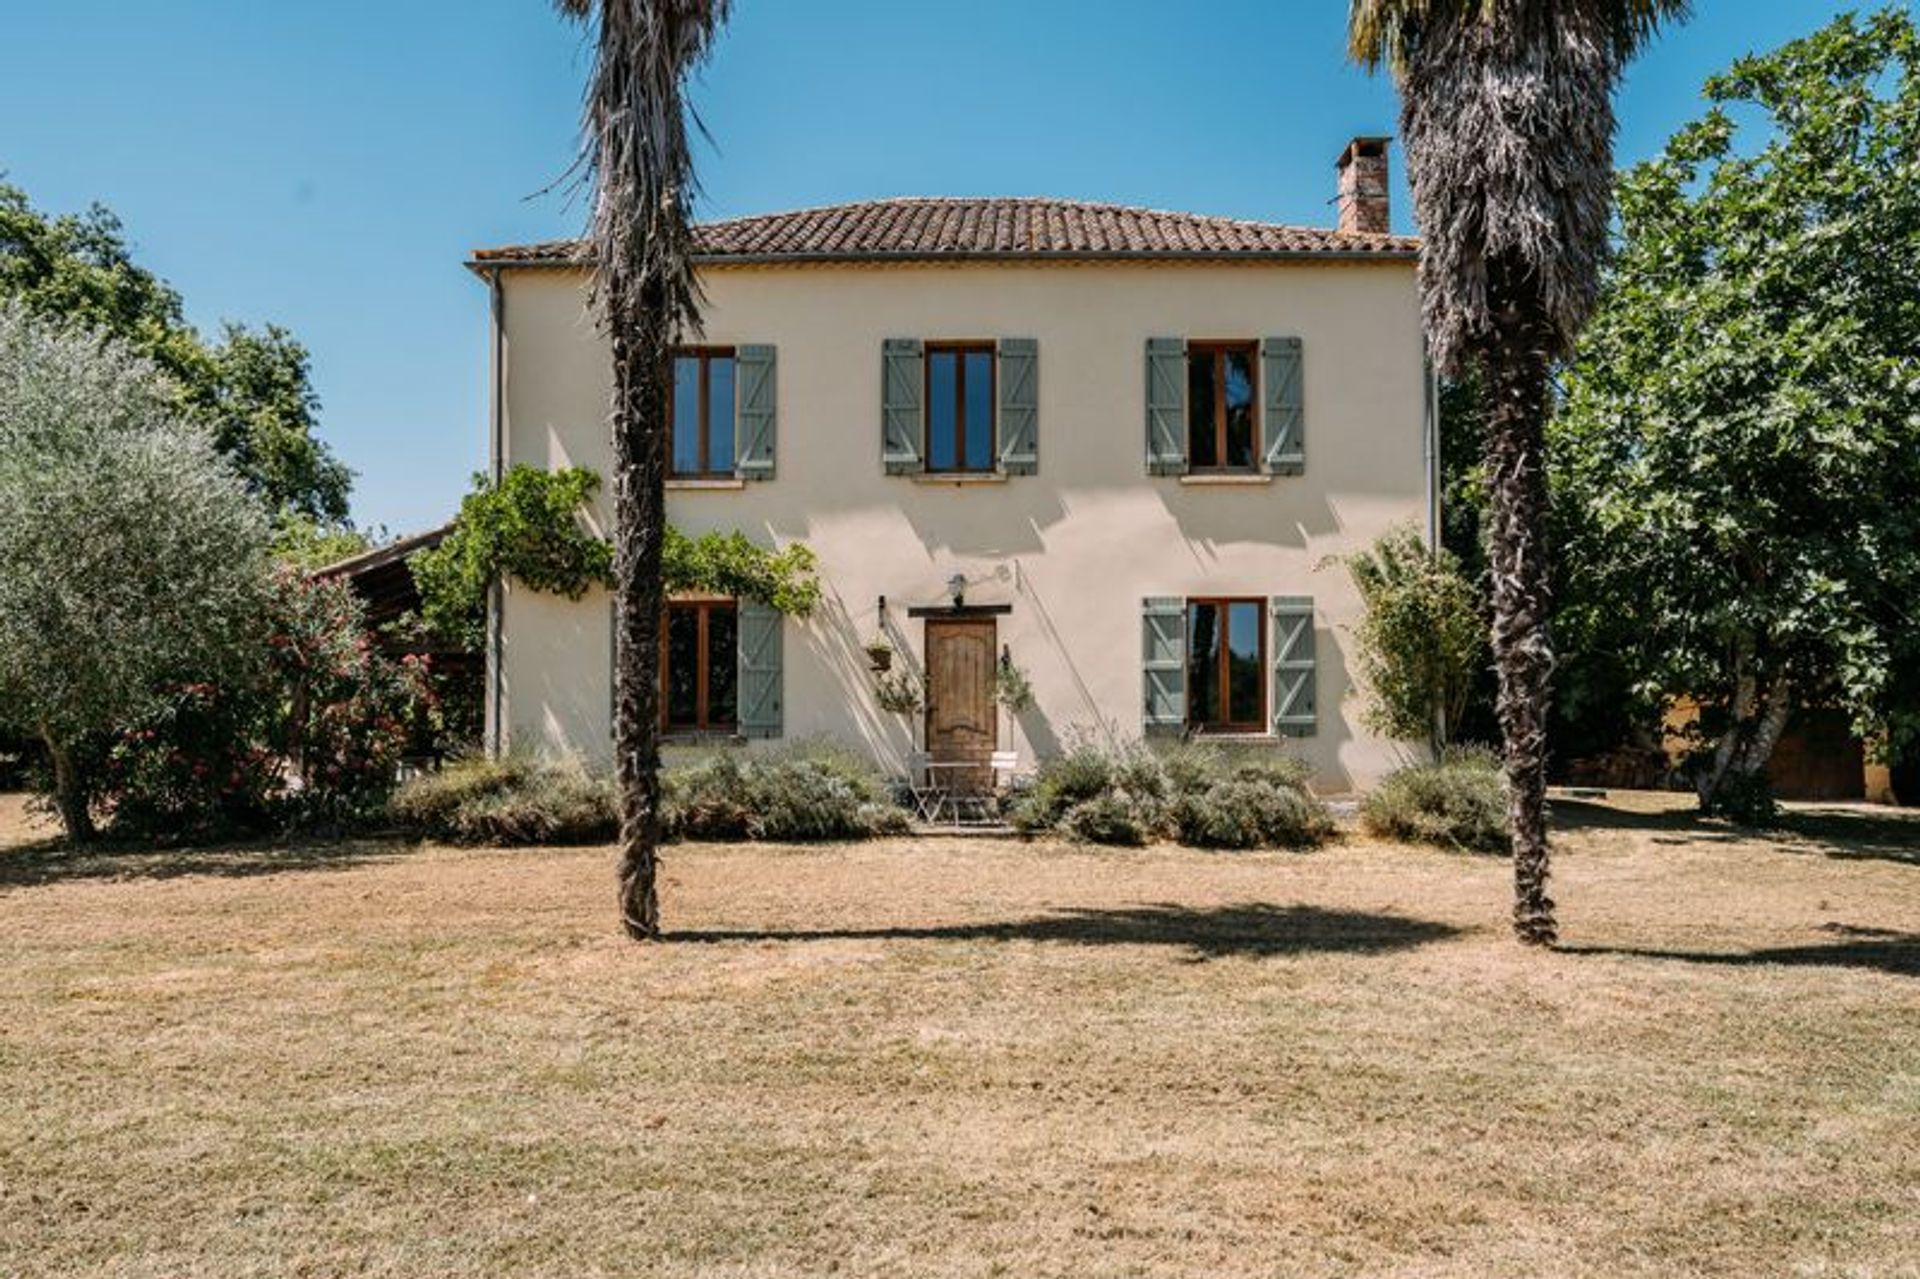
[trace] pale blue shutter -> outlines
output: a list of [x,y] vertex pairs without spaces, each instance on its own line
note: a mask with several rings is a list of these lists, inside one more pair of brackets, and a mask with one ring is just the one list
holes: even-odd
[[998,422],[1000,470],[1009,475],[1029,475],[1037,473],[1037,340],[1009,337],[999,342],[997,379],[999,392]]
[[1272,474],[1301,474],[1304,469],[1303,353],[1302,341],[1296,337],[1268,337],[1262,343],[1264,393],[1263,442],[1265,469]]
[[882,397],[883,465],[888,474],[918,473],[925,469],[922,453],[923,427],[923,387],[924,369],[921,343],[918,339],[890,338],[883,341],[883,393]]
[[1309,597],[1275,597],[1270,600],[1269,644],[1272,666],[1270,697],[1272,731],[1279,735],[1299,737],[1311,736],[1316,732],[1314,616],[1313,600]]
[[745,737],[779,737],[782,732],[783,683],[782,650],[783,616],[772,608],[742,599],[738,606],[738,731]]
[[1150,597],[1143,600],[1143,680],[1144,696],[1143,723],[1146,731],[1152,733],[1184,731],[1186,724],[1186,601],[1178,597]]
[[749,480],[772,480],[775,470],[776,414],[776,381],[775,348],[769,345],[746,345],[736,349],[737,399],[735,442],[736,476]]
[[1185,395],[1186,365],[1185,342],[1179,338],[1149,338],[1146,344],[1146,460],[1148,474],[1177,475],[1186,471],[1186,414]]

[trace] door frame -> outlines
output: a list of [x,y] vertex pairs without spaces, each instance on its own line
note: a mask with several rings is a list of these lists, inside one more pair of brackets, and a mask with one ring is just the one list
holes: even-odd
[[[997,662],[999,645],[997,616],[999,611],[974,613],[957,610],[951,613],[923,615],[922,649],[925,660],[927,696],[921,723],[921,742],[927,758],[935,762],[947,762],[937,760],[932,736],[933,692],[936,687],[934,632],[938,626],[984,627],[990,636],[989,647],[990,662]],[[987,721],[991,727],[990,752],[999,750],[999,717],[998,708],[990,685],[987,700]]]

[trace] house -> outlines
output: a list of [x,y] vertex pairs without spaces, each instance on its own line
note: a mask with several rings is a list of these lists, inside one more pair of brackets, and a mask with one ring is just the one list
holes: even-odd
[[[732,599],[676,599],[668,615],[662,719],[673,741],[839,737],[896,769],[921,748],[939,762],[976,762],[997,748],[1030,763],[1083,739],[1118,742],[1148,734],[1215,733],[1299,753],[1329,791],[1366,786],[1411,751],[1364,728],[1346,659],[1360,603],[1337,558],[1407,521],[1433,526],[1435,430],[1415,280],[1416,241],[1388,234],[1386,139],[1360,138],[1338,159],[1338,227],[1317,229],[1050,199],[889,199],[704,223],[696,231],[706,327],[674,360],[669,518],[686,533],[739,530],[769,546],[800,540],[817,552],[825,604],[804,623]],[[571,241],[477,250],[467,265],[489,285],[492,323],[492,464],[610,468],[608,349],[587,310],[588,276]],[[603,592],[573,601],[505,583],[490,620],[489,722],[495,745],[610,756],[613,608]],[[927,693],[924,713],[883,710],[866,649],[883,636]],[[996,672],[1006,665],[1026,674],[1034,702],[1016,713],[995,705]],[[589,522],[609,532],[612,497],[602,488]]]

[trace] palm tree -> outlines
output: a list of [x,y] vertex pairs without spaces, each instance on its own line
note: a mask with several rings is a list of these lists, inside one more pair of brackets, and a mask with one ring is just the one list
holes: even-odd
[[635,939],[658,939],[659,915],[655,881],[661,830],[657,684],[664,603],[661,557],[666,528],[664,492],[667,384],[671,347],[683,333],[699,331],[701,298],[694,278],[689,207],[696,189],[683,91],[687,77],[705,56],[729,9],[729,0],[555,0],[563,15],[598,27],[594,68],[585,98],[581,168],[591,191],[591,228],[584,251],[594,264],[593,297],[611,344],[614,384],[610,418],[614,452],[616,639],[615,765],[621,793],[619,893],[624,928]]
[[1488,399],[1486,469],[1491,511],[1489,551],[1499,718],[1504,739],[1516,892],[1514,927],[1523,942],[1550,945],[1557,937],[1548,876],[1545,812],[1546,727],[1551,675],[1544,432],[1551,363],[1567,357],[1596,300],[1609,220],[1614,124],[1612,96],[1628,61],[1663,19],[1684,17],[1688,0],[1350,0],[1351,55],[1369,67],[1390,64],[1401,93],[1401,127],[1421,234],[1420,287],[1431,358],[1443,376],[1477,374]]

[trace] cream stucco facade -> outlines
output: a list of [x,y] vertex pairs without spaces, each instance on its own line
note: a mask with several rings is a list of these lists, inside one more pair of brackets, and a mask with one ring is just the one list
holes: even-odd
[[[863,644],[883,629],[914,664],[924,637],[909,608],[945,605],[951,577],[965,576],[969,604],[1005,604],[996,639],[1029,676],[1037,702],[1019,716],[999,715],[999,744],[1028,764],[1082,738],[1129,741],[1143,732],[1142,602],[1145,597],[1232,595],[1312,597],[1317,717],[1313,732],[1273,743],[1310,761],[1324,790],[1361,789],[1410,756],[1411,748],[1365,731],[1346,662],[1359,605],[1346,571],[1328,559],[1359,549],[1396,524],[1431,521],[1429,398],[1412,261],[1316,261],[722,265],[704,270],[706,344],[769,344],[777,350],[777,471],[772,481],[670,491],[669,518],[687,533],[738,529],[769,546],[802,540],[817,553],[826,600],[814,618],[784,623],[783,737],[827,735],[862,746],[896,769],[916,746],[916,725],[877,706]],[[1229,484],[1148,474],[1144,462],[1144,344],[1164,334],[1200,339],[1294,336],[1302,340],[1306,458],[1303,472]],[[886,474],[881,461],[882,341],[894,338],[1038,340],[1038,473],[962,483]],[[585,274],[561,265],[495,269],[496,465],[583,466],[610,473],[608,352],[585,309]],[[571,602],[507,583],[494,619],[492,696],[501,745],[608,758],[611,748],[611,607],[604,593]],[[603,491],[591,519],[610,528],[610,497]]]

